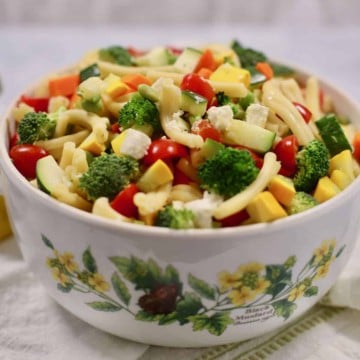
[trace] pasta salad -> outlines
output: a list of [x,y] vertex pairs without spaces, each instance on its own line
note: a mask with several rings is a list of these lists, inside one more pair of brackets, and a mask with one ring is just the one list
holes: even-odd
[[245,47],[235,39],[229,45],[217,44],[179,48],[161,46],[142,51],[131,47],[113,46],[98,49],[88,54],[68,72],[47,77],[29,94],[22,95],[13,113],[17,129],[10,141],[9,154],[15,166],[35,187],[61,202],[116,222],[126,222],[177,229],[218,228],[272,221],[305,211],[335,196],[350,184],[359,175],[360,135],[348,119],[336,113],[331,99],[321,88],[317,78],[299,79],[292,69],[272,62],[264,53]]

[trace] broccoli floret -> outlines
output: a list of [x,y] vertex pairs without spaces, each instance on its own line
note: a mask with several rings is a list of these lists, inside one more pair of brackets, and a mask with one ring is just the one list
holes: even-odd
[[119,124],[123,129],[129,128],[134,126],[139,127],[146,125],[151,125],[155,129],[160,129],[160,122],[159,111],[157,107],[154,102],[137,94],[138,95],[133,96],[131,100],[127,102],[119,112]]
[[121,65],[130,66],[132,65],[132,61],[131,56],[128,51],[124,48],[120,46],[111,46],[109,47],[100,49],[99,52],[99,56],[100,60],[118,64]]
[[255,180],[258,174],[259,170],[256,166],[251,154],[246,150],[240,150],[228,147],[219,151],[212,157],[199,166],[198,173],[201,183],[201,187],[205,189],[226,197],[230,197],[235,195],[243,190]]
[[315,206],[318,205],[318,202],[314,197],[307,193],[303,192],[299,191],[301,192],[296,192],[292,199],[290,204],[287,209],[288,213],[292,215],[292,214],[296,214],[302,212]]
[[176,208],[172,205],[168,205],[161,209],[157,214],[154,225],[160,227],[166,227],[174,229],[190,229],[195,227],[194,220],[195,216],[191,210],[184,208]]
[[239,119],[243,118],[244,116],[244,112],[242,108],[239,104],[232,101],[230,97],[223,92],[220,92],[216,94],[216,98],[219,106],[229,105],[231,108],[233,113],[233,117]]
[[46,140],[52,138],[55,130],[56,124],[56,120],[44,112],[28,112],[23,118],[20,122],[17,130],[19,137],[19,143],[24,144],[31,144],[37,141],[42,140]]
[[330,157],[329,152],[324,143],[320,141],[315,139],[313,140],[297,153],[296,157],[297,171],[294,177],[294,184],[297,191],[303,191],[309,193],[314,189],[317,183],[320,178],[327,175],[329,168],[329,159]]
[[112,198],[127,185],[136,178],[139,172],[139,167],[138,163],[135,159],[125,156],[118,156],[115,154],[109,154],[105,153],[102,155],[95,158],[90,164],[88,171],[81,176],[79,180],[79,188],[85,192],[89,200],[95,200],[100,197],[106,197],[110,199]]

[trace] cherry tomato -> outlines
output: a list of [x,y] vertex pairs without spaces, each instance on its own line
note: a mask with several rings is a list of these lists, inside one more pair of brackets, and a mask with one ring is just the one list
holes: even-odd
[[277,159],[281,162],[282,166],[288,174],[295,174],[297,166],[295,158],[298,151],[298,143],[296,138],[294,135],[290,135],[283,138],[275,147],[274,151],[277,156]]
[[208,102],[208,108],[212,102],[212,101],[215,95],[215,93],[211,85],[207,81],[197,74],[193,73],[192,73],[185,75],[180,86],[181,90],[187,90],[192,91],[206,98]]
[[218,142],[221,142],[221,134],[213,125],[209,120],[201,120],[197,122],[196,122],[195,126],[193,126],[192,132],[201,136],[204,140],[208,138]]
[[249,215],[245,209],[242,210],[221,220],[220,221],[222,227],[228,227],[239,226],[241,223],[249,218]]
[[305,122],[308,124],[312,117],[312,114],[310,110],[306,107],[299,103],[295,102],[293,102],[293,104],[302,116]]
[[29,179],[34,179],[36,176],[36,164],[39,159],[44,157],[48,155],[48,152],[42,148],[34,145],[28,144],[19,144],[21,145],[16,145],[11,148],[9,155],[12,160],[14,165],[20,173],[24,176]]
[[143,159],[144,164],[150,165],[159,159],[165,160],[169,160],[175,158],[179,158],[186,157],[188,154],[187,147],[167,138],[163,137],[153,141],[150,145],[146,154]]
[[180,55],[183,51],[183,49],[178,47],[173,46],[169,45],[171,46],[167,46],[167,48],[170,52],[171,51],[172,54],[176,56]]
[[127,50],[131,56],[132,56],[136,57],[144,55],[145,51],[137,49],[137,48],[131,46],[127,48]]
[[138,214],[138,210],[134,202],[134,198],[135,194],[139,192],[139,190],[136,185],[132,183],[127,186],[122,190],[118,194],[110,203],[111,207],[118,212],[123,215],[132,218],[137,218]]

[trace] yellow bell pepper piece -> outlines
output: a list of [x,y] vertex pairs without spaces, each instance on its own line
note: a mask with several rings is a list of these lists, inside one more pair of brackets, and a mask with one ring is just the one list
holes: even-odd
[[337,169],[333,170],[330,176],[331,181],[333,181],[339,188],[341,190],[345,189],[347,186],[351,184],[352,180],[346,173],[341,170]]
[[256,196],[248,205],[246,209],[251,218],[257,222],[267,222],[288,216],[286,212],[279,203],[270,191],[263,191]]
[[149,167],[141,177],[136,184],[140,191],[147,193],[155,190],[161,186],[172,181],[174,177],[172,171],[165,162],[159,159]]
[[223,82],[242,83],[247,87],[249,87],[251,78],[250,72],[245,69],[237,67],[228,63],[224,63],[217,68],[210,76],[210,80],[213,81]]
[[340,191],[339,187],[327,176],[320,178],[314,192],[314,197],[317,201],[321,203],[325,201],[330,199],[339,193]]
[[330,166],[329,170],[330,174],[335,170],[337,169],[343,171],[349,178],[353,180],[355,178],[353,166],[353,160],[351,152],[347,149],[348,150],[344,150],[331,158],[330,161]]
[[277,175],[272,178],[272,179],[269,184],[268,188],[269,190],[277,200],[280,203],[285,206],[289,206],[296,192],[296,190],[292,180],[291,179],[281,175]]

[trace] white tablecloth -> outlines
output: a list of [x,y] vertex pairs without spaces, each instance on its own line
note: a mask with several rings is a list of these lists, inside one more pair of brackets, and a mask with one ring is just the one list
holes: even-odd
[[[58,306],[46,295],[45,291],[28,270],[12,237],[0,244],[0,360],[60,360],[64,359],[111,360],[120,359],[163,360],[171,358],[175,360],[248,359],[273,359],[282,360],[325,359],[329,360],[360,359],[360,312],[349,308],[341,309],[318,306],[288,329],[240,344],[234,344],[208,349],[168,349],[132,343],[101,332],[77,319]],[[356,99],[360,101],[360,73],[358,69],[360,62],[360,28],[299,28],[233,27],[229,28],[218,26],[198,27],[190,26],[167,28],[155,27],[146,29],[141,27],[134,28],[46,28],[42,27],[22,28],[0,27],[0,75],[4,92],[0,96],[0,113],[12,98],[27,85],[45,74],[74,62],[87,50],[101,46],[117,44],[147,47],[162,44],[173,44],[215,42],[226,42],[234,38],[239,39],[244,45],[260,49],[273,58],[283,58],[301,65],[333,82]],[[336,288],[332,295],[335,299],[348,288],[342,283],[342,288]],[[352,260],[355,265],[360,254]]]

